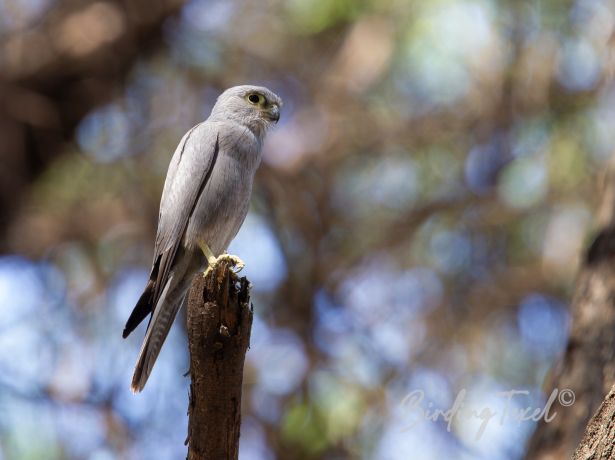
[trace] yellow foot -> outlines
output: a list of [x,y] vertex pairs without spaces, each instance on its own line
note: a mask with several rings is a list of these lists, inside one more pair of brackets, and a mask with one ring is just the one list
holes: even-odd
[[234,270],[231,270],[231,275],[235,275],[241,271],[244,268],[245,264],[240,258],[234,255],[230,255],[225,253],[216,258],[212,260],[208,260],[208,268],[204,271],[203,276],[207,277],[211,271],[215,269],[219,263],[223,261],[228,262],[230,266],[234,268]]
[[214,256],[207,244],[203,242],[199,242],[199,246],[203,252],[208,262],[208,268],[204,271],[203,276],[207,277],[210,272],[222,261],[228,262],[230,266],[236,269],[230,273],[237,274],[244,268],[245,264],[239,257],[225,253],[217,257]]

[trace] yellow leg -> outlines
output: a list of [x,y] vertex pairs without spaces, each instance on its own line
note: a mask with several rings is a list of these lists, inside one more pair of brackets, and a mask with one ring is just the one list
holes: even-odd
[[210,266],[215,265],[217,259],[212,252],[209,247],[204,241],[200,240],[198,242],[199,247],[202,251],[206,258]]

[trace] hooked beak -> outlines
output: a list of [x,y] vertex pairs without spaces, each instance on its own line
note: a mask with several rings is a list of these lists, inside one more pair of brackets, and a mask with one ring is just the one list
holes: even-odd
[[280,116],[280,112],[279,107],[277,104],[273,104],[270,108],[266,113],[268,118],[273,121],[277,123],[279,120]]

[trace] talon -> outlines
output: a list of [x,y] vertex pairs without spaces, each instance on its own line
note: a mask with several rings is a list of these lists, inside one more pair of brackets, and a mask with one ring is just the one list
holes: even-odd
[[232,262],[235,269],[235,273],[239,273],[245,266],[245,264],[243,260],[236,256],[232,255],[228,256],[228,257]]
[[239,272],[245,267],[245,263],[237,256],[225,253],[216,258],[216,263],[223,261],[228,262],[231,267],[235,269],[235,272]]
[[209,247],[204,241],[199,241],[198,244],[206,258],[208,263],[208,266],[202,276],[207,277],[210,273],[217,265],[220,261],[227,261],[232,268],[232,270],[230,270],[231,274],[236,276],[245,266],[244,261],[237,256],[233,255],[229,255],[226,251],[218,257],[214,256]]

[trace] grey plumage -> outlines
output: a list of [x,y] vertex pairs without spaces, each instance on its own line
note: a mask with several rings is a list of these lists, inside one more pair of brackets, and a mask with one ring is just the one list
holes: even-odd
[[223,253],[237,233],[247,214],[254,175],[261,159],[261,148],[267,128],[279,118],[280,98],[266,88],[246,85],[230,88],[220,95],[208,119],[192,128],[182,139],[171,160],[162,194],[152,270],[146,288],[129,318],[123,333],[124,338],[151,312],[151,318],[135,369],[131,387],[136,393],[143,389],[174,319],[183,302],[194,274],[206,267],[208,262],[198,243],[205,243],[216,257]]

